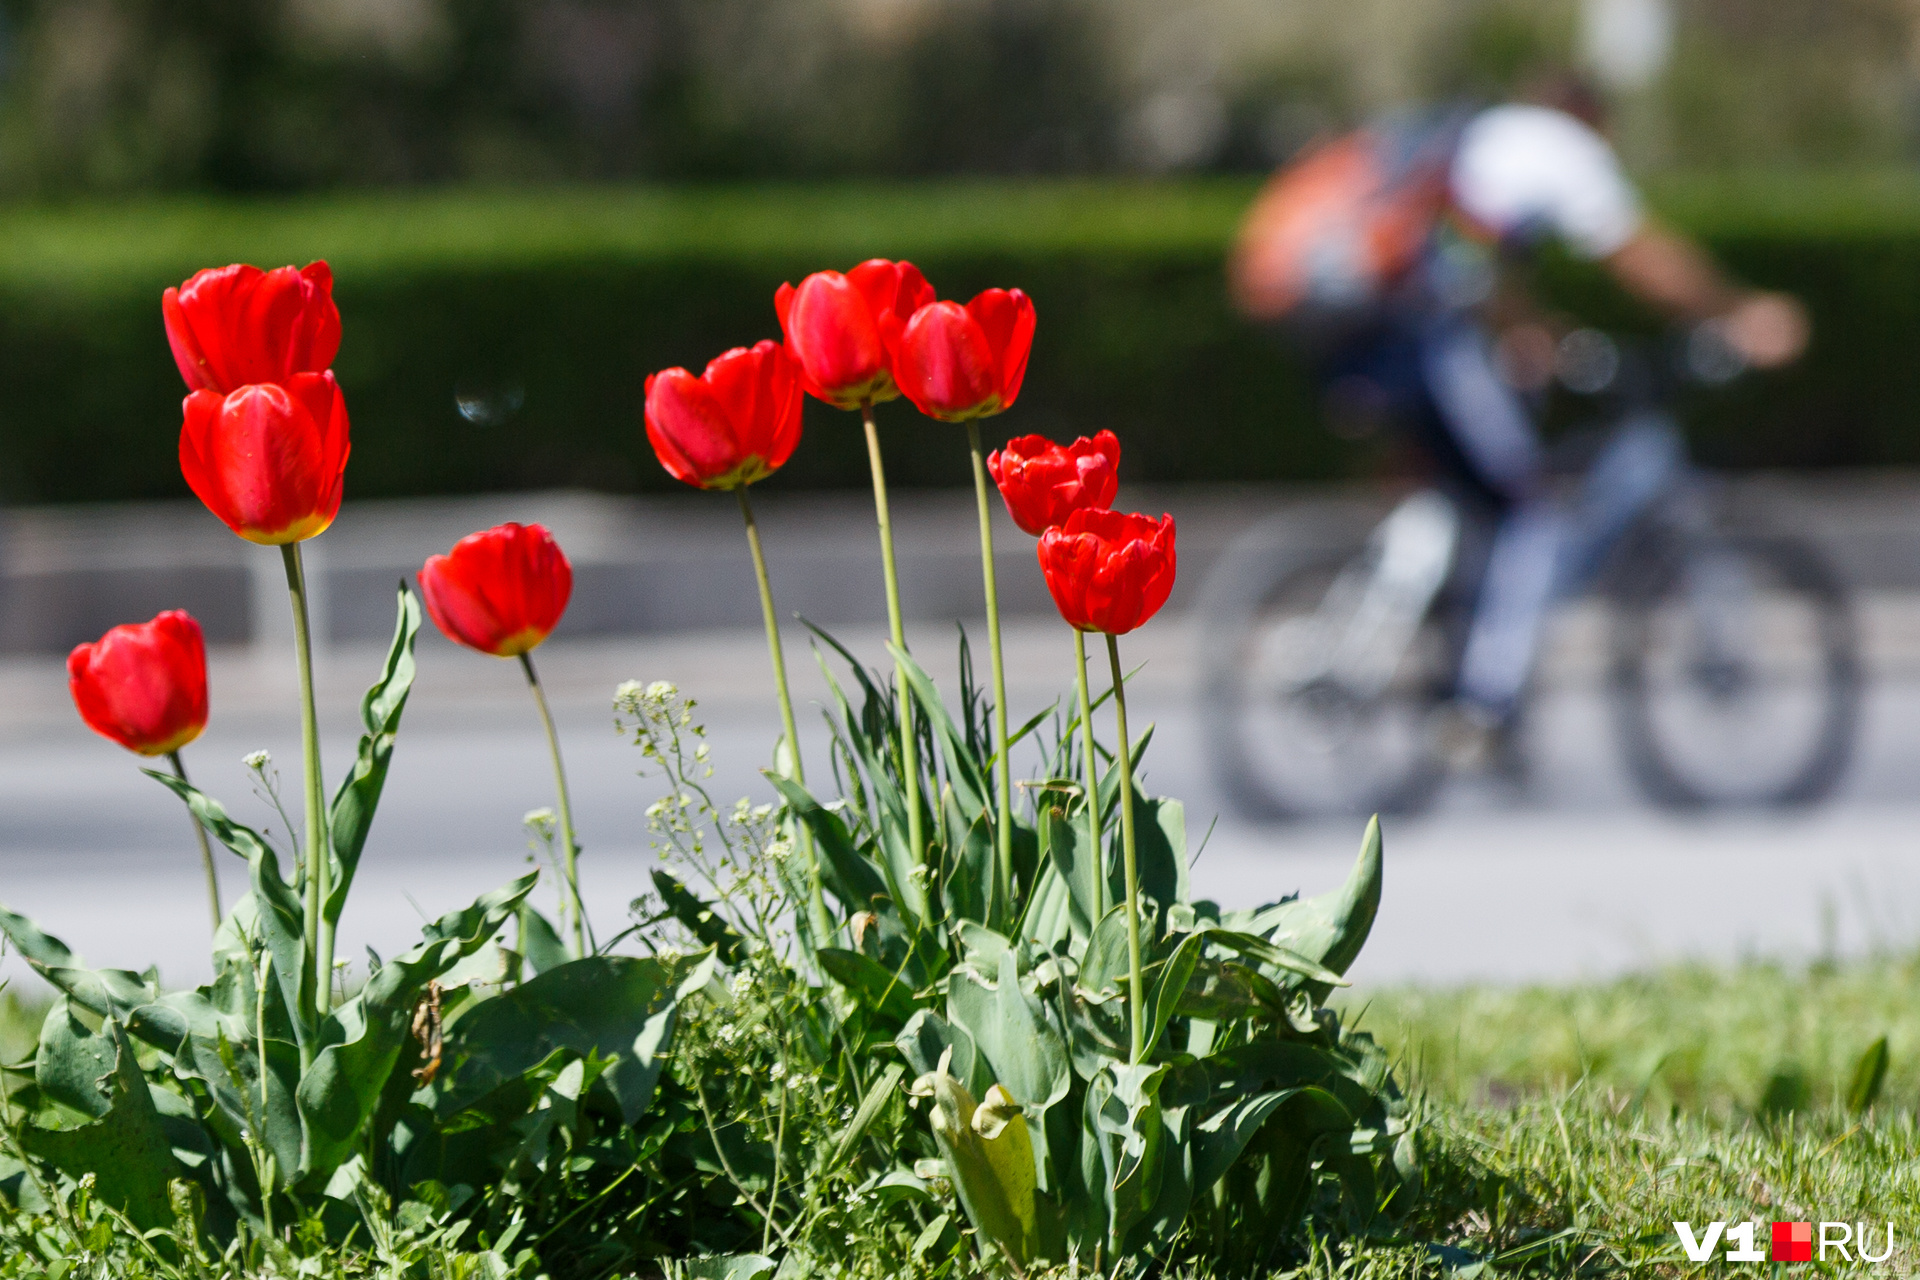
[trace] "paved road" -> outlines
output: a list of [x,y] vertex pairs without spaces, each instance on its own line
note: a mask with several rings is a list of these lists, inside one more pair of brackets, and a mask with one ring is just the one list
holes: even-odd
[[[1373,939],[1354,972],[1359,981],[1532,980],[1611,972],[1682,955],[1710,958],[1910,946],[1920,929],[1920,620],[1920,597],[1883,593],[1866,610],[1876,684],[1858,766],[1836,802],[1811,814],[1674,818],[1641,807],[1616,765],[1577,617],[1558,625],[1534,733],[1535,775],[1529,794],[1514,798],[1475,784],[1454,787],[1434,815],[1389,825],[1386,896]],[[0,901],[38,919],[98,965],[159,966],[169,982],[204,978],[205,907],[187,823],[176,801],[137,772],[135,759],[85,730],[73,715],[56,658],[16,657],[0,662]],[[418,924],[525,869],[523,813],[552,802],[545,752],[525,689],[514,666],[454,649],[436,636],[422,646],[421,671],[382,810],[342,929],[342,956],[404,948]],[[671,679],[697,698],[712,741],[717,796],[766,793],[756,772],[777,730],[759,632],[734,628],[669,636],[556,640],[541,652],[571,767],[592,913],[603,931],[618,924],[651,863],[643,811],[659,789],[611,726],[609,693],[624,678]],[[290,799],[297,800],[299,764],[290,659],[240,645],[213,654],[214,724],[186,754],[198,781],[254,824],[281,826],[248,787],[240,756],[262,746],[272,751]],[[1353,823],[1261,828],[1221,819],[1194,868],[1200,889],[1231,905],[1332,887],[1344,872],[1360,835]],[[1171,615],[1126,641],[1129,664],[1141,660],[1135,719],[1158,724],[1146,785],[1186,799],[1195,845],[1222,803],[1205,776],[1191,703],[1188,623]],[[1016,711],[1027,715],[1070,687],[1070,639],[1060,626],[1031,618],[1012,627],[1008,652]],[[330,782],[349,760],[359,687],[377,666],[377,650],[353,644],[329,651],[322,670],[322,712]],[[913,642],[951,689],[951,630],[929,622],[914,629]],[[798,696],[817,701],[822,687],[803,646],[794,642]],[[880,633],[869,627],[846,631],[858,652],[878,662]],[[809,759],[824,761],[824,731],[806,714]],[[242,866],[227,858],[222,876],[230,896],[243,885]]]

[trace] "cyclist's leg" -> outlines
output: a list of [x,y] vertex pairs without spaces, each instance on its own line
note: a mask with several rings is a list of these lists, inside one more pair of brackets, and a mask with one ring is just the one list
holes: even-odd
[[1545,456],[1529,415],[1493,365],[1490,340],[1482,328],[1456,316],[1429,325],[1422,345],[1422,370],[1438,421],[1472,482],[1492,499],[1499,514],[1464,651],[1455,694],[1475,716],[1491,726],[1511,720],[1533,667],[1542,624],[1554,591],[1565,521],[1545,491]]

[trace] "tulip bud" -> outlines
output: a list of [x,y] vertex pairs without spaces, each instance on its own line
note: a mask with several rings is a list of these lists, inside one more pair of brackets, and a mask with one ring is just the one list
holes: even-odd
[[1047,529],[1038,543],[1037,553],[1047,585],[1064,619],[1078,629],[1116,635],[1128,633],[1148,621],[1166,602],[1176,577],[1175,523],[1169,514],[1156,521],[1144,515],[1083,508],[1071,514],[1064,525]]
[[1092,438],[1080,437],[1071,446],[1061,446],[1040,435],[1019,436],[991,454],[986,463],[1013,520],[1024,532],[1037,536],[1053,525],[1063,524],[1074,511],[1084,508],[1110,508],[1118,486],[1119,442],[1111,431],[1103,430]]
[[457,643],[497,657],[516,657],[537,647],[556,626],[569,603],[573,574],[566,556],[545,526],[508,523],[461,538],[447,554],[429,557],[419,575],[422,598],[432,619],[446,636]]
[[1037,317],[1031,302],[1020,290],[989,289],[964,306],[952,301],[935,302],[916,311],[905,325],[895,363],[895,377],[901,390],[923,414],[945,421],[960,421],[998,414],[1013,406],[1023,384]]
[[290,266],[268,271],[242,264],[200,271],[179,287],[165,290],[162,303],[166,331],[176,362],[189,388],[226,394],[253,383],[284,383],[296,373],[319,373],[331,367],[340,343],[342,323],[332,297],[332,276],[328,264],[320,260],[301,270]]
[[97,732],[144,756],[158,756],[177,751],[202,733],[208,718],[207,677],[203,633],[197,621],[184,611],[170,609],[146,623],[114,626],[97,642],[77,646],[68,657],[70,691],[83,721]]
[[186,397],[179,455],[183,474],[194,494],[240,538],[269,546],[308,540],[324,531],[338,514],[350,446],[347,410],[331,372],[293,374],[284,384],[246,385],[227,395],[209,389]]
[[645,422],[648,439],[664,468],[679,481],[707,489],[731,489],[767,478],[787,461],[800,439],[802,391],[794,364],[780,344],[765,340],[750,349],[735,348],[712,360],[698,379],[682,368],[672,368],[648,377],[645,390]]

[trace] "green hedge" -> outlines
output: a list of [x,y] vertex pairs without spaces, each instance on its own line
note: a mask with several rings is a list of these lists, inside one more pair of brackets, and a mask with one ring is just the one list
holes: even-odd
[[[1022,403],[993,427],[1063,435],[1113,426],[1128,441],[1128,476],[1138,480],[1319,479],[1369,467],[1371,451],[1320,430],[1300,371],[1224,305],[1221,250],[1252,187],[1242,180],[1167,184],[1044,182],[364,194],[294,202],[149,201],[0,212],[0,495],[15,501],[69,501],[181,495],[174,452],[182,391],[159,324],[158,293],[204,264],[332,260],[347,333],[338,364],[355,424],[349,493],[360,497],[562,485],[629,491],[667,486],[637,427],[645,374],[777,333],[770,297],[779,281],[877,254],[912,257],[947,296],[1016,284],[1036,298],[1041,327]],[[1907,376],[1920,323],[1920,183],[1898,177],[1768,178],[1666,184],[1655,201],[1751,279],[1801,292],[1815,309],[1818,344],[1803,367],[1703,402],[1694,427],[1704,457],[1737,465],[1920,463],[1920,381]],[[906,485],[963,481],[962,435],[897,405],[882,409],[893,474]],[[807,440],[778,485],[858,485],[865,475],[854,419],[810,403]],[[1559,301],[1613,325],[1642,320],[1592,273],[1561,266],[1546,273]],[[522,404],[502,421],[469,422],[455,410],[458,392]]]

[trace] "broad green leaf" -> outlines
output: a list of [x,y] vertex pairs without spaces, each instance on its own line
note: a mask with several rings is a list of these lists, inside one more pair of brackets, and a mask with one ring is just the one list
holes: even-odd
[[54,1002],[42,1024],[35,1060],[35,1079],[43,1096],[96,1120],[106,1117],[112,1102],[101,1085],[116,1068],[117,1050],[112,1037],[94,1032],[74,1017],[69,1002],[64,998]]
[[915,1013],[914,992],[900,974],[893,972],[866,955],[839,948],[819,948],[815,954],[823,970],[893,1028],[902,1027]]
[[[1187,902],[1191,896],[1187,855],[1184,807],[1180,801],[1168,798],[1137,795],[1135,804],[1136,856],[1141,894],[1154,900],[1164,908],[1172,904]],[[1124,897],[1124,890],[1116,899]]]
[[1060,807],[1048,807],[1044,818],[1051,861],[1070,893],[1072,930],[1076,939],[1090,935],[1095,923],[1103,918],[1106,907],[1105,890],[1107,877],[1100,853],[1091,846],[1092,836],[1086,825],[1085,811],[1070,819]]
[[985,813],[971,818],[957,849],[949,859],[947,877],[942,888],[948,917],[985,924],[989,921],[993,890],[995,853],[989,818]]
[[1038,1247],[1037,1174],[1033,1143],[1024,1116],[999,1084],[988,1090],[986,1108],[979,1107],[969,1091],[951,1075],[937,1070],[915,1082],[915,1092],[933,1097],[929,1123],[963,1207],[976,1230],[999,1249],[1017,1270],[1024,1270]]
[[1871,1109],[1878,1099],[1885,1081],[1889,1062],[1888,1039],[1883,1035],[1870,1046],[1856,1063],[1851,1074],[1845,1096],[1847,1108],[1852,1115],[1861,1116]]
[[[374,1111],[408,1037],[415,1008],[426,985],[493,939],[534,886],[538,873],[531,873],[422,928],[425,941],[384,965],[355,996],[322,1019],[317,1054],[301,1080],[296,1099],[309,1137],[299,1172],[302,1179],[328,1176],[361,1142],[363,1126]],[[483,1003],[455,1025],[463,1027],[501,997]]]
[[322,912],[327,920],[337,922],[343,908],[387,778],[396,735],[415,674],[414,646],[421,623],[421,606],[404,580],[399,585],[395,632],[380,677],[367,691],[360,708],[365,732],[359,742],[355,763],[337,791],[329,812],[332,859],[331,887]]
[[1209,942],[1226,947],[1269,967],[1306,977],[1329,987],[1351,985],[1339,974],[1305,956],[1255,935],[1226,929],[1207,927],[1199,933]]
[[1324,1090],[1308,1086],[1236,1098],[1195,1126],[1192,1138],[1193,1195],[1205,1195],[1238,1159],[1254,1136],[1284,1106],[1289,1112],[1273,1123],[1288,1125],[1309,1141],[1320,1135],[1350,1129],[1355,1121],[1338,1099]]
[[540,973],[567,963],[572,958],[554,926],[543,914],[529,904],[524,904],[517,915],[519,950],[531,973]]
[[684,1268],[689,1280],[762,1280],[773,1273],[777,1265],[773,1259],[755,1254],[700,1256],[685,1261]]
[[1108,1250],[1115,1256],[1122,1256],[1133,1227],[1145,1218],[1159,1196],[1166,1135],[1157,1091],[1168,1070],[1167,1064],[1115,1064],[1111,1065],[1090,1083],[1086,1103],[1088,1127],[1100,1150],[1104,1195],[1108,1210]]
[[1001,955],[997,982],[990,988],[966,970],[954,970],[949,985],[949,1020],[966,1030],[985,1059],[994,1077],[1036,1118],[1066,1095],[1071,1083],[1071,1068],[1066,1043],[1048,1017],[1044,1003],[1021,989],[1015,957],[1010,951]]
[[1378,1110],[1384,1105],[1364,1064],[1320,1046],[1295,1040],[1264,1039],[1225,1049],[1206,1059],[1215,1097],[1247,1096],[1312,1085],[1331,1093],[1357,1118]]
[[1166,959],[1153,983],[1146,1008],[1145,1045],[1143,1053],[1146,1058],[1152,1058],[1168,1023],[1185,993],[1190,979],[1204,951],[1205,935],[1196,933],[1185,934],[1171,956]]
[[436,1112],[448,1117],[472,1105],[501,1086],[517,1079],[558,1050],[618,1058],[603,1076],[618,1102],[627,1123],[632,1124],[650,1105],[670,1046],[682,973],[656,958],[596,955],[551,969],[509,992],[478,1003],[447,1031],[447,1064],[435,1101]]
[[1124,993],[1130,969],[1128,924],[1124,904],[1112,906],[1095,926],[1082,955],[1076,984],[1090,1001],[1101,1004]]
[[[1343,974],[1358,955],[1367,938],[1378,909],[1382,887],[1382,841],[1378,816],[1369,821],[1356,862],[1343,887],[1327,894],[1287,903],[1274,909],[1277,920],[1267,937],[1274,943],[1318,963],[1335,974]],[[1316,998],[1325,998],[1322,990]]]
[[49,1129],[30,1124],[19,1127],[18,1138],[27,1152],[49,1162],[74,1179],[94,1174],[96,1195],[124,1212],[135,1225],[146,1230],[171,1225],[172,1215],[167,1183],[187,1172],[177,1162],[132,1047],[117,1020],[109,1017],[96,1037],[104,1045],[81,1047],[73,1042],[92,1036],[78,1022],[68,1045],[77,1072],[105,1060],[109,1068],[93,1082],[98,1102],[84,1109],[101,1117],[78,1127]]
[[962,1028],[950,1023],[931,1010],[923,1009],[915,1013],[893,1042],[919,1077],[935,1073],[944,1057],[949,1061],[947,1069],[971,1092],[984,1092],[992,1083],[986,1065],[977,1051],[971,1036]]

